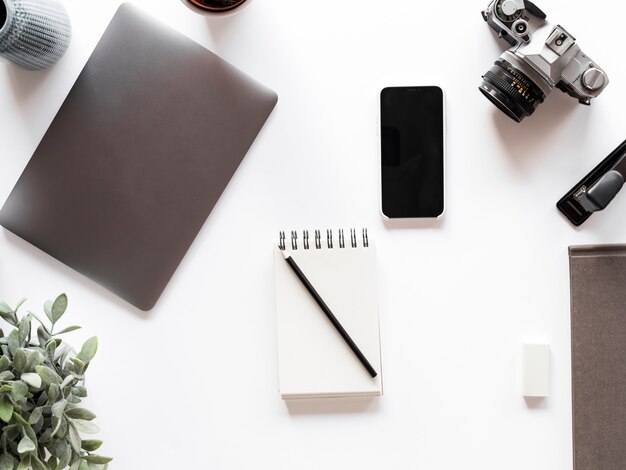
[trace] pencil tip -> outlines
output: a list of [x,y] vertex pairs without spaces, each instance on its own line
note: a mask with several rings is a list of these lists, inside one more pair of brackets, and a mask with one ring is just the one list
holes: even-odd
[[289,256],[287,252],[285,252],[287,251],[282,249],[280,250],[282,255],[283,255],[284,259],[287,259]]

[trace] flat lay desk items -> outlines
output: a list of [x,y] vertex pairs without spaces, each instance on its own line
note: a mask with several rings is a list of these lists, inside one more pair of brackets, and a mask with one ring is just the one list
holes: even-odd
[[[276,105],[278,95],[222,58],[127,2],[118,9],[0,211],[0,226],[99,284],[140,310],[152,310]],[[383,335],[379,324],[378,267],[377,250],[366,229],[326,229],[281,232],[273,252],[278,393],[285,403],[383,396]],[[571,329],[572,428],[574,470],[623,470],[626,460],[626,246],[620,245],[569,246]],[[531,118],[555,87],[587,106],[609,86],[608,73],[587,55],[563,25],[549,22],[542,8],[527,0],[492,0],[482,14],[485,23],[510,45],[483,76],[478,91],[516,124]],[[444,216],[445,118],[444,90],[436,86],[384,87],[380,93],[381,215],[390,231],[398,220],[413,230]],[[72,28],[65,7],[56,1],[0,0],[0,57],[29,70],[43,69],[59,61],[69,46]],[[626,140],[559,200],[557,210],[576,228],[610,204],[626,180]],[[551,400],[552,351],[548,342],[525,342],[522,346],[522,395],[528,399]],[[199,13],[225,15],[241,12],[252,0],[182,0]]]

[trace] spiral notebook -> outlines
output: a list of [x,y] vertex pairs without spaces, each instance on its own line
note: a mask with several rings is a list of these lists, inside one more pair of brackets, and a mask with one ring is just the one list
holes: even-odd
[[292,232],[288,240],[282,235],[279,243],[291,256],[378,373],[377,378],[371,378],[283,258],[279,247],[275,247],[275,278],[279,373],[279,391],[283,399],[382,395],[382,372],[377,290],[375,249],[365,229],[359,232],[353,229],[347,234],[340,230],[333,235],[332,230],[308,232]]

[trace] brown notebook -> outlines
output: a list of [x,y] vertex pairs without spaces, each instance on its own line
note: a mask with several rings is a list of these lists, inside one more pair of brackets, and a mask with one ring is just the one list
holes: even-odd
[[597,246],[574,246],[569,248],[571,291],[572,374],[574,470],[626,470],[626,245],[601,245]]

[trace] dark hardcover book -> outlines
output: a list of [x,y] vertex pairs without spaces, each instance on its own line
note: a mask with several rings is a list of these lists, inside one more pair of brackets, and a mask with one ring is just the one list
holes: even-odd
[[574,470],[626,470],[626,245],[601,245],[597,246],[575,246],[569,248],[570,263],[571,305],[572,389],[573,422]]

